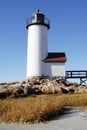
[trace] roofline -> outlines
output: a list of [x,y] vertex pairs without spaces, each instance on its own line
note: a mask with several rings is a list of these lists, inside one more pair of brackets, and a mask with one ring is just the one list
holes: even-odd
[[48,61],[44,60],[43,59],[44,62],[55,63],[64,63],[68,60],[64,61],[50,61],[46,60]]

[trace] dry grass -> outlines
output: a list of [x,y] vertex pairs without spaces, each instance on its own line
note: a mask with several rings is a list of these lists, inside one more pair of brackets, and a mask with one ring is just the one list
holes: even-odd
[[87,94],[68,94],[66,95],[40,95],[36,96],[36,95],[32,97],[23,98],[15,99],[10,99],[0,100],[0,122],[4,122],[9,123],[13,122],[14,123],[36,123],[45,121],[51,119],[59,114],[63,111],[64,106],[86,106],[87,104]]
[[74,106],[83,107],[87,106],[87,93],[84,93],[80,94],[72,94],[66,95],[67,101],[66,105],[69,106]]

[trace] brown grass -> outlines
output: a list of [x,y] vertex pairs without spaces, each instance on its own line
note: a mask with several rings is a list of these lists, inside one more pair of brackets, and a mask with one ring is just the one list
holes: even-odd
[[67,101],[66,105],[68,106],[72,106],[83,107],[87,106],[87,93],[84,93],[80,94],[72,94],[66,95]]
[[45,121],[51,119],[56,116],[62,112],[64,107],[68,105],[69,106],[86,106],[87,104],[87,94],[72,94],[62,95],[58,95],[54,94],[56,95],[41,95],[24,98],[14,99],[10,99],[0,100],[0,122],[11,123],[11,122],[16,123],[36,123]]

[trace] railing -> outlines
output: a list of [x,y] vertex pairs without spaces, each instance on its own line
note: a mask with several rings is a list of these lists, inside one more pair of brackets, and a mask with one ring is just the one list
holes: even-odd
[[[44,24],[49,24],[50,26],[50,20],[48,18],[44,18]],[[32,24],[32,17],[30,17],[30,18],[26,20],[26,24]],[[39,21],[36,22],[39,23]]]
[[[39,21],[33,21],[31,16],[30,18],[26,20],[26,27],[29,25],[37,23],[41,23],[41,21],[37,20]],[[44,18],[44,21],[42,23],[48,26],[49,29],[50,26],[50,20],[48,18]]]
[[74,71],[66,71],[66,78],[87,78],[87,70],[76,70]]
[[32,17],[30,17],[30,18],[26,20],[26,27],[27,25],[32,23]]

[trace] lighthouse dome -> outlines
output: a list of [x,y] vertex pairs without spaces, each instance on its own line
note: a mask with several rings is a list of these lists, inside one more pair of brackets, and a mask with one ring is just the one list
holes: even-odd
[[26,23],[26,28],[27,28],[32,25],[37,25],[35,24],[39,25],[43,25],[47,27],[49,30],[50,26],[50,20],[49,19],[45,17],[45,15],[40,12],[39,9],[33,14],[32,14],[31,18],[28,19]]
[[39,12],[39,9],[37,12],[32,15],[32,23],[44,23],[44,15],[43,14]]

